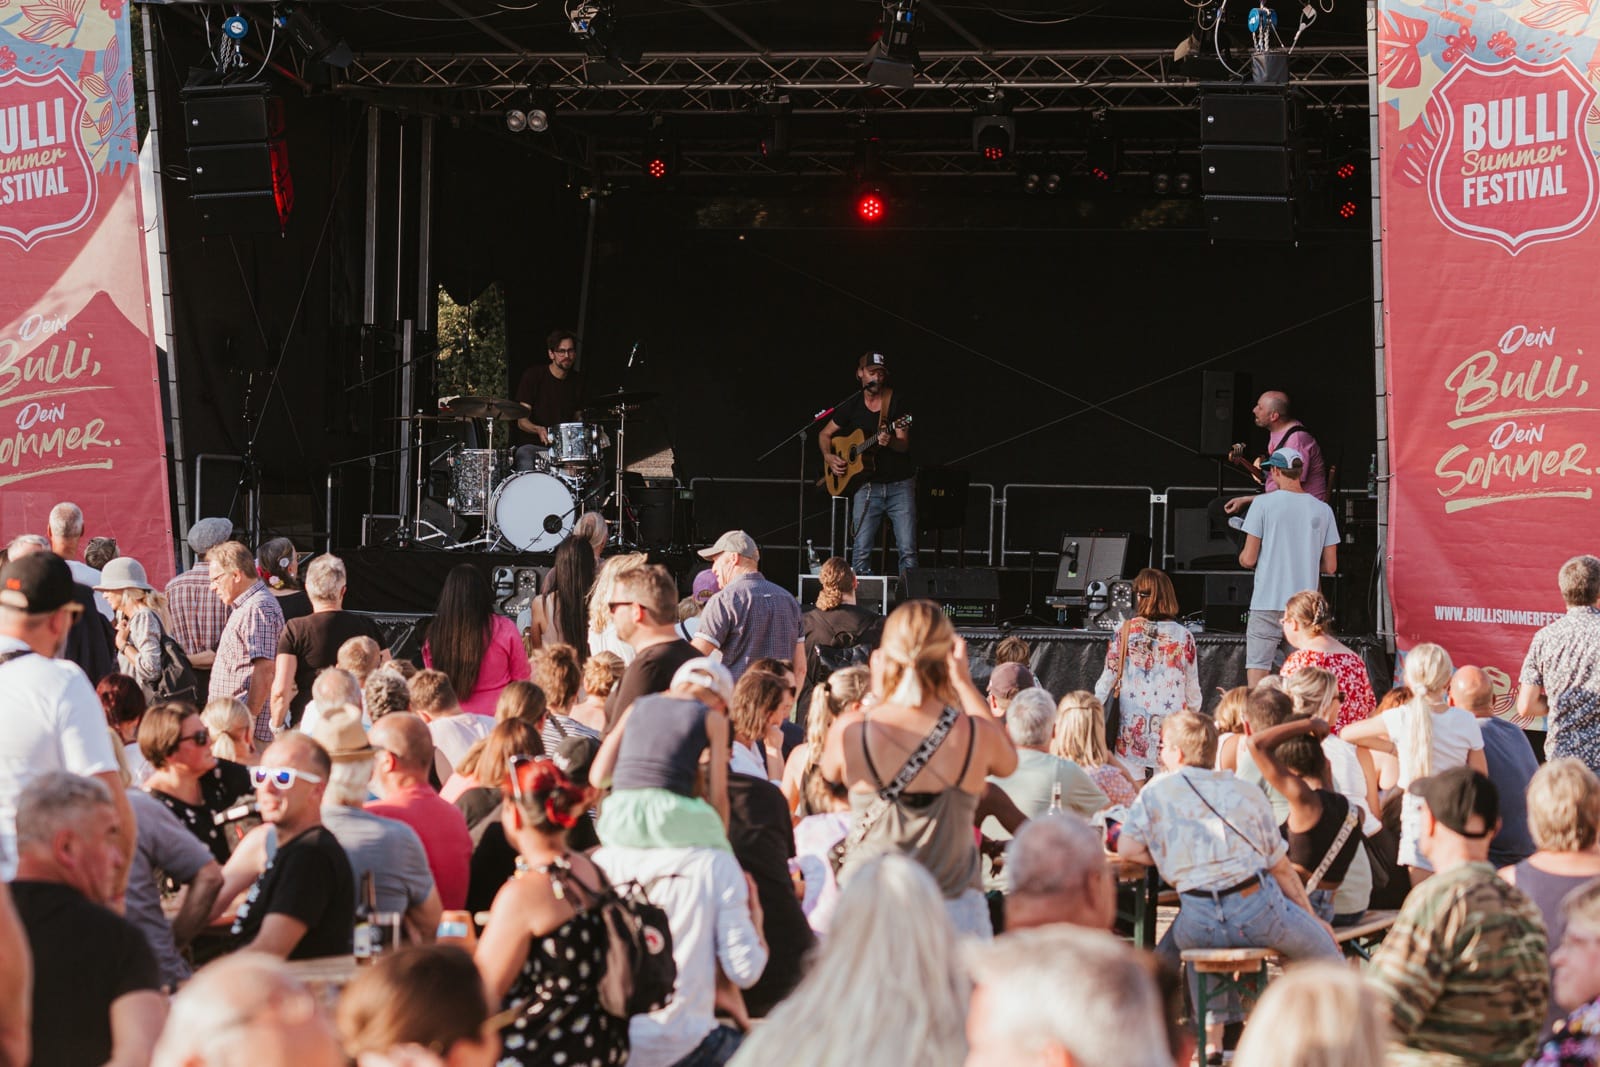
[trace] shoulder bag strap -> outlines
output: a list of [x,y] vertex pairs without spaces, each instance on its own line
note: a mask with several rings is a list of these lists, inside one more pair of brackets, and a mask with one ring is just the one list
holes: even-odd
[[1351,835],[1360,819],[1360,810],[1351,802],[1346,817],[1330,847],[1315,870],[1305,884],[1306,893],[1314,891]]
[[922,740],[888,785],[881,788],[872,802],[853,826],[844,844],[846,851],[858,845],[872,828],[894,804],[948,736],[955,723],[963,714],[956,708],[947,707],[934,727]]
[[1110,694],[1111,699],[1119,697],[1125,672],[1128,644],[1136,618],[1127,621],[1123,628],[1121,638],[1116,679]]
[[0,665],[3,665],[23,656],[33,654],[32,648],[25,648],[10,651],[5,653],[0,653]]
[[1255,852],[1265,858],[1265,856],[1248,837],[1241,832],[1228,820],[1207,800],[1190,779],[1179,774],[1182,779],[1202,802],[1224,825],[1227,829],[1231,831],[1243,841]]

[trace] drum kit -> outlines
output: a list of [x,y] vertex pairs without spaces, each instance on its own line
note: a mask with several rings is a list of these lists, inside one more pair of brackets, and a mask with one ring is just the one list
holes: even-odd
[[[444,505],[461,527],[481,520],[479,535],[472,540],[458,541],[447,531],[421,517],[424,477],[418,469],[416,543],[440,542],[439,547],[460,550],[551,552],[574,531],[579,516],[588,511],[614,512],[614,542],[630,548],[622,532],[630,517],[622,490],[627,417],[659,394],[643,391],[615,392],[597,397],[580,412],[584,419],[551,426],[549,445],[495,446],[495,425],[528,417],[528,406],[512,400],[475,396],[442,397],[437,412],[402,417],[417,427],[416,448],[421,452],[423,424],[461,424],[469,428],[464,442],[452,443],[429,467],[447,472],[448,488]],[[475,447],[480,439],[490,447]],[[606,462],[614,450],[614,463]]]

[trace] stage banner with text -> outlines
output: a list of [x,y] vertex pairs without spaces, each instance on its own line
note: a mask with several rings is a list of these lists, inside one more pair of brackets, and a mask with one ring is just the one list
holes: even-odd
[[1505,707],[1533,633],[1565,611],[1555,576],[1564,559],[1598,549],[1594,498],[1600,437],[1600,305],[1594,278],[1600,255],[1597,85],[1600,81],[1599,26],[1588,0],[1510,0],[1500,4],[1379,0],[1377,19],[1385,336],[1391,455],[1389,581],[1400,648],[1431,640],[1447,647],[1456,663],[1491,666]]
[[59,501],[72,501],[84,509],[87,536],[114,536],[123,555],[139,558],[158,586],[173,572],[164,436],[150,320],[137,171],[136,116],[130,28],[124,0],[0,0],[0,272],[6,280],[0,292],[0,536],[45,532],[48,510]]

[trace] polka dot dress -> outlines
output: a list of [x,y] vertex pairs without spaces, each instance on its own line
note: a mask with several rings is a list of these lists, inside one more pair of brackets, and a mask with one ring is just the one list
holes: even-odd
[[216,767],[201,778],[202,804],[191,805],[181,799],[153,788],[149,793],[168,808],[189,831],[208,848],[219,864],[226,864],[231,850],[225,829],[216,824],[214,813],[224,811],[252,793],[252,786],[248,769],[241,765],[227,760],[219,760]]
[[499,1067],[601,1067],[625,1064],[629,1054],[627,1021],[614,1017],[600,1006],[598,984],[605,972],[607,940],[604,924],[597,910],[577,915],[556,930],[532,941],[527,959],[506,996],[504,1007],[533,998],[529,1008],[502,1031],[503,1049]]

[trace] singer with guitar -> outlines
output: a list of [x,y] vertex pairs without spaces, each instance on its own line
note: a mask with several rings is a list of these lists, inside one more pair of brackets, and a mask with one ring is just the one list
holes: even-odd
[[[1305,459],[1304,490],[1324,503],[1328,502],[1328,479],[1322,454],[1316,439],[1304,425],[1290,414],[1290,399],[1285,392],[1273,390],[1262,393],[1252,411],[1255,425],[1268,431],[1267,455],[1283,447],[1293,447]],[[1230,453],[1229,461],[1244,468],[1265,493],[1273,491],[1276,485],[1261,469],[1259,460],[1252,462],[1244,458],[1245,445],[1237,444]],[[1259,494],[1248,494],[1227,499],[1223,507],[1229,516],[1240,515]]]
[[[853,532],[851,566],[858,576],[873,573],[870,563],[872,548],[885,517],[891,522],[898,556],[898,571],[903,580],[907,569],[917,566],[915,468],[910,455],[910,421],[903,398],[889,385],[889,371],[885,355],[870,351],[859,358],[856,373],[862,391],[840,404],[817,438],[834,495],[850,495]],[[861,470],[851,471],[858,462]]]

